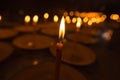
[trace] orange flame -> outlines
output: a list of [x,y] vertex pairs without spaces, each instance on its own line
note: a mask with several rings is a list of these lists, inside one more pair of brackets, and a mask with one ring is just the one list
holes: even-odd
[[59,34],[59,39],[63,39],[65,34],[65,20],[63,16],[60,23]]

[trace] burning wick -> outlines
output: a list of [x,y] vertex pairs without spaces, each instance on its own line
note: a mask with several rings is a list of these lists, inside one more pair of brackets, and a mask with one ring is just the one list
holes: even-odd
[[64,38],[65,32],[65,21],[63,16],[60,24],[59,35],[59,42],[55,45],[57,46],[56,53],[56,59],[55,72],[55,80],[59,80],[60,71],[61,61],[62,53],[63,43],[62,43]]

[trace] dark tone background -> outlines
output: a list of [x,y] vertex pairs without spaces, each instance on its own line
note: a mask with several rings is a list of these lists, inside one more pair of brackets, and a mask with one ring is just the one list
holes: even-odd
[[59,9],[72,10],[87,11],[102,11],[113,12],[117,11],[116,12],[120,11],[120,7],[119,3],[120,5],[120,0],[1,0],[0,3],[0,11],[10,11],[25,10],[29,11],[33,10],[31,11],[35,10],[36,11],[42,9],[50,9],[48,8],[55,9]]

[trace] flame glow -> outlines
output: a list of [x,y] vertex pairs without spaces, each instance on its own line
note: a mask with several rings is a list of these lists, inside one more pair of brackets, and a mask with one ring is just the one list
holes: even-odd
[[39,18],[38,15],[34,15],[33,20],[34,23],[37,23]]
[[80,28],[82,24],[80,21],[77,21],[76,26],[76,28]]
[[63,39],[65,34],[65,21],[63,16],[60,23],[59,34],[59,39]]
[[58,22],[59,19],[57,15],[56,16],[55,14],[53,18],[54,22]]
[[2,15],[0,15],[0,22],[2,19]]
[[26,15],[24,19],[25,23],[29,23],[31,19],[29,15]]
[[44,19],[48,19],[49,18],[49,14],[48,13],[44,13]]

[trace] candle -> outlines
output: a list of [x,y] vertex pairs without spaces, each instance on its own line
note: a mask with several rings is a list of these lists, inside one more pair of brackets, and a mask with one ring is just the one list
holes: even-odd
[[82,22],[81,18],[77,18],[76,28],[76,32],[79,32],[79,30],[82,24]]
[[38,21],[39,18],[38,15],[34,15],[33,18],[33,25],[36,25]]
[[56,59],[55,72],[55,80],[59,80],[60,71],[60,67],[62,54],[63,43],[62,43],[64,38],[65,32],[65,21],[63,16],[60,24],[59,35],[59,42],[55,45],[57,45],[56,55]]
[[46,12],[46,14],[45,12],[43,16],[44,18],[45,23],[49,17],[49,13]]
[[26,15],[24,19],[26,25],[27,24],[29,23],[31,19],[29,15]]
[[55,14],[53,18],[54,22],[58,22],[59,19],[57,15],[56,16]]
[[0,15],[0,22],[2,19],[2,15]]

